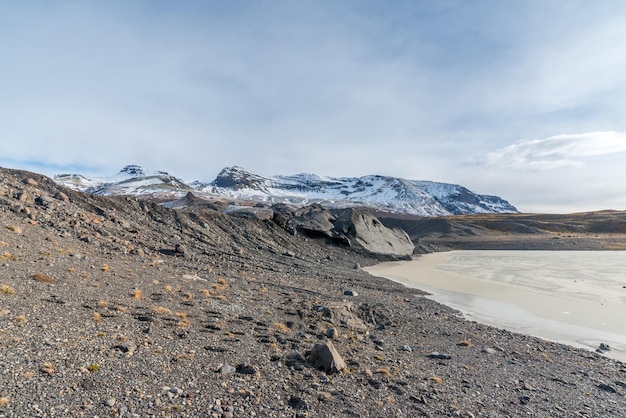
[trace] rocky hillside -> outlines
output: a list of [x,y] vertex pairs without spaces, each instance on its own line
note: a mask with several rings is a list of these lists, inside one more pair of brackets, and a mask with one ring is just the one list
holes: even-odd
[[415,181],[392,177],[373,175],[356,178],[336,178],[305,174],[286,176],[264,177],[250,172],[240,167],[223,168],[214,181],[206,183],[196,181],[187,185],[183,181],[164,172],[149,172],[137,166],[128,166],[112,178],[91,179],[78,175],[57,175],[54,179],[61,184],[79,190],[102,195],[133,195],[149,197],[159,201],[173,200],[182,196],[191,190],[198,196],[208,198],[220,197],[234,200],[260,202],[269,204],[282,203],[301,206],[317,203],[329,208],[342,208],[360,206],[382,211],[427,216],[482,213],[516,213],[517,209],[500,197],[476,194],[462,186],[428,181]]
[[225,215],[209,208],[170,209],[135,197],[102,197],[61,188],[50,179],[32,173],[0,169],[0,362],[0,417],[100,416],[141,417],[306,417],[527,416],[625,416],[626,366],[597,354],[468,322],[456,312],[388,280],[369,275],[358,267],[376,262],[364,252],[292,232],[274,222]]

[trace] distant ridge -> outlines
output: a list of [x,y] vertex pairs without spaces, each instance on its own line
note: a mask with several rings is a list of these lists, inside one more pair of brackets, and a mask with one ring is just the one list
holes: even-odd
[[380,211],[423,216],[438,216],[486,213],[518,213],[517,209],[504,199],[494,196],[477,194],[460,185],[426,181],[408,180],[389,176],[371,175],[360,177],[327,177],[311,174],[265,177],[236,166],[224,168],[212,182],[195,181],[188,184],[182,180],[163,171],[150,171],[136,165],[128,165],[113,177],[89,178],[79,174],[66,174],[54,176],[55,181],[67,187],[92,194],[149,196],[160,201],[171,201],[181,198],[191,192],[198,197],[211,198],[217,197],[267,203],[284,203],[299,206],[318,203],[330,208],[364,206]]

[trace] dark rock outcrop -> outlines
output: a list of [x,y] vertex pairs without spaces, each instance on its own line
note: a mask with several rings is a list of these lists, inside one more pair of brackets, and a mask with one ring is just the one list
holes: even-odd
[[317,204],[302,208],[294,209],[286,205],[274,205],[274,221],[292,234],[299,233],[313,237],[327,237],[346,244],[351,247],[363,250],[370,253],[396,257],[406,257],[411,255],[415,247],[407,234],[402,229],[391,229],[384,226],[379,220],[364,209],[349,208],[340,210],[329,210]]

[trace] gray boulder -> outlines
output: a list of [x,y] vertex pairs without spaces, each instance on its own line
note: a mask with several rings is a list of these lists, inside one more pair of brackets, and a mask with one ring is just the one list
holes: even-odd
[[413,252],[415,246],[406,232],[400,229],[391,229],[386,227],[374,216],[363,210],[350,208],[342,211],[338,214],[337,219],[334,224],[334,229],[335,233],[345,238],[351,247],[361,248],[369,252],[378,254],[398,256],[410,256]]
[[309,361],[317,368],[325,370],[328,373],[334,373],[339,372],[347,367],[346,363],[337,351],[331,341],[327,340],[325,342],[316,344],[309,355]]
[[344,243],[352,247],[364,250],[371,253],[397,257],[406,257],[411,255],[415,247],[407,234],[402,229],[391,229],[386,227],[375,217],[365,210],[354,208],[330,211],[318,204],[315,204],[301,208],[295,209],[285,205],[273,205],[274,221],[291,233],[299,233],[314,237],[327,237]]

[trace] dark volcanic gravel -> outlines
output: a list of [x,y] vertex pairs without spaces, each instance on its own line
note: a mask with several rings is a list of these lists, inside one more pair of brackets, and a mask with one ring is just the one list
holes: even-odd
[[[174,211],[132,198],[102,198],[60,189],[50,179],[26,172],[0,169],[0,417],[113,416],[136,417],[417,417],[421,416],[500,417],[526,416],[557,417],[626,417],[626,366],[601,355],[465,321],[454,311],[421,296],[419,292],[368,274],[357,267],[378,260],[322,241],[290,235],[272,223],[232,218],[212,211],[196,212]],[[341,373],[330,373],[316,366],[308,352],[328,338],[347,366]]]

